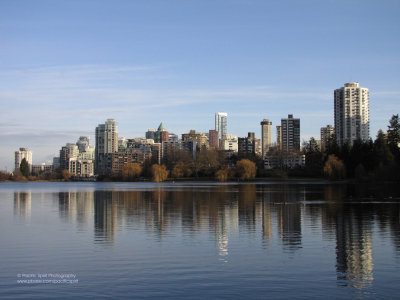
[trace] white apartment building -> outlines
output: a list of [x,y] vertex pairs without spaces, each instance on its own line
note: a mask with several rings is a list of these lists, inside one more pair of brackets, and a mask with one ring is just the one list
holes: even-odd
[[226,112],[219,112],[215,113],[215,130],[219,132],[218,133],[219,139],[220,139],[224,138],[227,134],[227,116],[228,116]]
[[25,158],[28,164],[30,172],[31,172],[32,164],[32,152],[30,151],[26,148],[19,148],[19,150],[17,151],[15,151],[15,171],[17,171],[20,169],[20,165],[23,159]]
[[352,144],[359,139],[365,141],[369,140],[369,89],[360,87],[358,82],[353,83],[347,83],[342,87],[334,91],[334,120],[335,134],[338,144],[342,145],[346,142]]
[[104,155],[110,153],[114,153],[118,152],[118,126],[117,122],[113,119],[108,119],[104,124],[100,124],[96,127],[95,134],[95,172],[98,174],[103,173],[103,169],[105,161],[103,161]]
[[94,176],[94,161],[91,159],[83,159],[76,157],[68,159],[69,166],[68,170],[75,176],[85,177],[89,177]]
[[220,149],[223,150],[230,150],[228,151],[238,152],[238,137],[234,135],[230,134],[226,134],[224,138],[220,140]]

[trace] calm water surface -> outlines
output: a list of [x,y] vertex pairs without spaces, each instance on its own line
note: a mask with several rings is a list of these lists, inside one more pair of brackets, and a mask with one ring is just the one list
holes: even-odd
[[368,186],[304,183],[288,184],[276,183],[254,184],[178,183],[155,184],[151,183],[0,183],[0,299],[134,298],[263,299],[318,299],[324,297],[340,299],[400,299],[400,193],[398,187],[382,186],[378,189]]

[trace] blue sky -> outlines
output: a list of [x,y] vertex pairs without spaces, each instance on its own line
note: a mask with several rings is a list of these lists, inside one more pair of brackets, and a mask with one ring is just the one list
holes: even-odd
[[301,137],[305,140],[312,136],[319,138],[320,127],[333,123],[333,90],[348,82],[356,81],[370,90],[370,134],[374,139],[379,128],[386,130],[391,115],[399,113],[400,85],[400,1],[305,0],[281,1],[239,0],[81,1],[36,1],[1,0],[0,6],[0,169],[13,169],[14,151],[21,147],[29,147],[33,152],[34,164],[46,162],[67,142],[75,142],[80,135],[94,136],[95,127],[109,118],[117,119],[120,135],[129,138],[143,136],[147,128],[157,128],[161,120],[168,131],[181,134],[192,129],[203,132],[214,128],[214,112],[222,111],[228,112],[228,132],[240,136],[246,136],[250,130],[260,137],[260,121],[264,118],[271,119],[274,129],[288,113],[301,118]]

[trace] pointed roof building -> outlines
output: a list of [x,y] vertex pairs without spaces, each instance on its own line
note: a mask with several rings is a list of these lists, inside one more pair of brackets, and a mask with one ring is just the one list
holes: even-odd
[[161,122],[157,130],[157,131],[162,132],[162,131],[166,131],[166,130],[162,122]]

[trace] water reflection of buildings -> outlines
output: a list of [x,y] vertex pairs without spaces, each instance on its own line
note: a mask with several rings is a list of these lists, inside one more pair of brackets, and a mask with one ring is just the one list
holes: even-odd
[[[324,186],[321,194],[321,187],[304,191],[304,186],[283,184],[265,185],[240,184],[234,186],[220,185],[203,188],[196,187],[177,189],[160,188],[156,190],[142,191],[115,191],[71,192],[59,194],[59,214],[64,220],[84,225],[89,223],[94,224],[95,242],[109,244],[115,241],[117,229],[140,231],[157,238],[161,243],[164,238],[175,236],[192,239],[197,235],[210,234],[214,236],[215,246],[218,256],[222,261],[228,261],[232,245],[232,238],[243,237],[253,240],[260,239],[264,246],[272,244],[274,236],[280,242],[283,250],[296,251],[303,246],[302,225],[307,230],[322,230],[322,238],[336,244],[336,268],[338,281],[349,285],[357,289],[364,289],[373,279],[373,267],[371,225],[371,207],[350,205],[346,202],[347,192],[342,186]],[[30,194],[16,193],[14,197],[14,213],[21,215],[30,215]]]
[[[216,247],[221,258],[226,261],[229,251],[229,235],[243,230],[252,235],[256,233],[258,226],[262,226],[264,240],[272,237],[273,224],[278,224],[276,229],[283,242],[283,247],[292,250],[300,248],[301,242],[301,209],[296,197],[296,191],[286,192],[284,187],[273,191],[262,191],[260,199],[255,185],[249,184],[242,184],[233,191],[225,186],[217,187],[202,191],[182,190],[166,190],[162,189],[150,191],[113,191],[73,192],[59,193],[59,213],[62,219],[83,225],[87,223],[87,218],[94,214],[94,221],[95,241],[101,243],[114,243],[116,231],[119,225],[137,229],[141,228],[149,233],[153,233],[160,239],[174,230],[180,229],[190,235],[195,235],[203,230],[214,232]],[[285,194],[281,195],[282,190]]]
[[81,229],[88,225],[91,217],[93,213],[94,200],[94,193],[91,191],[80,191],[78,192],[62,192],[58,193],[58,202],[59,214],[61,219],[67,222],[73,223],[77,222],[78,229]]
[[324,188],[324,198],[327,202],[321,217],[322,222],[322,226],[327,235],[336,237],[336,262],[337,278],[340,284],[347,285],[359,290],[363,289],[371,285],[373,280],[373,258],[372,254],[371,219],[372,208],[367,205],[358,205],[354,206],[348,198],[348,193],[346,185],[326,185]]
[[31,192],[29,191],[27,192],[15,192],[14,195],[14,215],[16,215],[23,219],[29,219],[31,215]]
[[359,218],[361,217],[353,212],[348,217],[341,214],[337,216],[337,246],[336,250],[338,279],[349,281],[352,287],[359,289],[369,286],[373,280],[373,263],[371,230],[369,222]]
[[113,192],[109,191],[94,191],[94,214],[95,236],[95,241],[101,243],[113,243],[116,230],[117,226],[117,203],[113,199]]
[[264,186],[260,186],[261,199],[263,201],[257,202],[257,206],[260,206],[262,225],[262,234],[264,241],[268,243],[272,238],[274,229],[273,228],[273,224],[278,225],[276,230],[282,242],[284,249],[292,251],[301,248],[302,241],[301,224],[302,214],[301,203],[305,200],[300,192],[295,188],[284,185]]
[[67,192],[62,192],[58,193],[58,205],[60,218],[66,222],[76,224],[78,231],[82,230],[92,222],[92,218],[94,218],[94,226],[95,242],[104,243],[108,243],[113,242],[116,229],[117,217],[117,210],[115,207],[113,199],[112,192],[96,191],[72,191]]
[[215,233],[218,252],[221,261],[227,262],[229,253],[229,235],[233,232],[237,231],[239,227],[239,208],[237,203],[231,203],[229,197],[228,201],[224,201],[223,205],[219,206],[220,210],[218,212],[218,221],[215,227]]
[[279,204],[277,207],[278,217],[278,230],[283,242],[284,246],[291,250],[295,250],[301,248],[302,237],[301,234],[301,202],[299,201],[304,199],[299,199],[299,195],[298,191],[292,188],[282,185],[279,188],[279,192],[272,195],[276,196],[272,200]]

